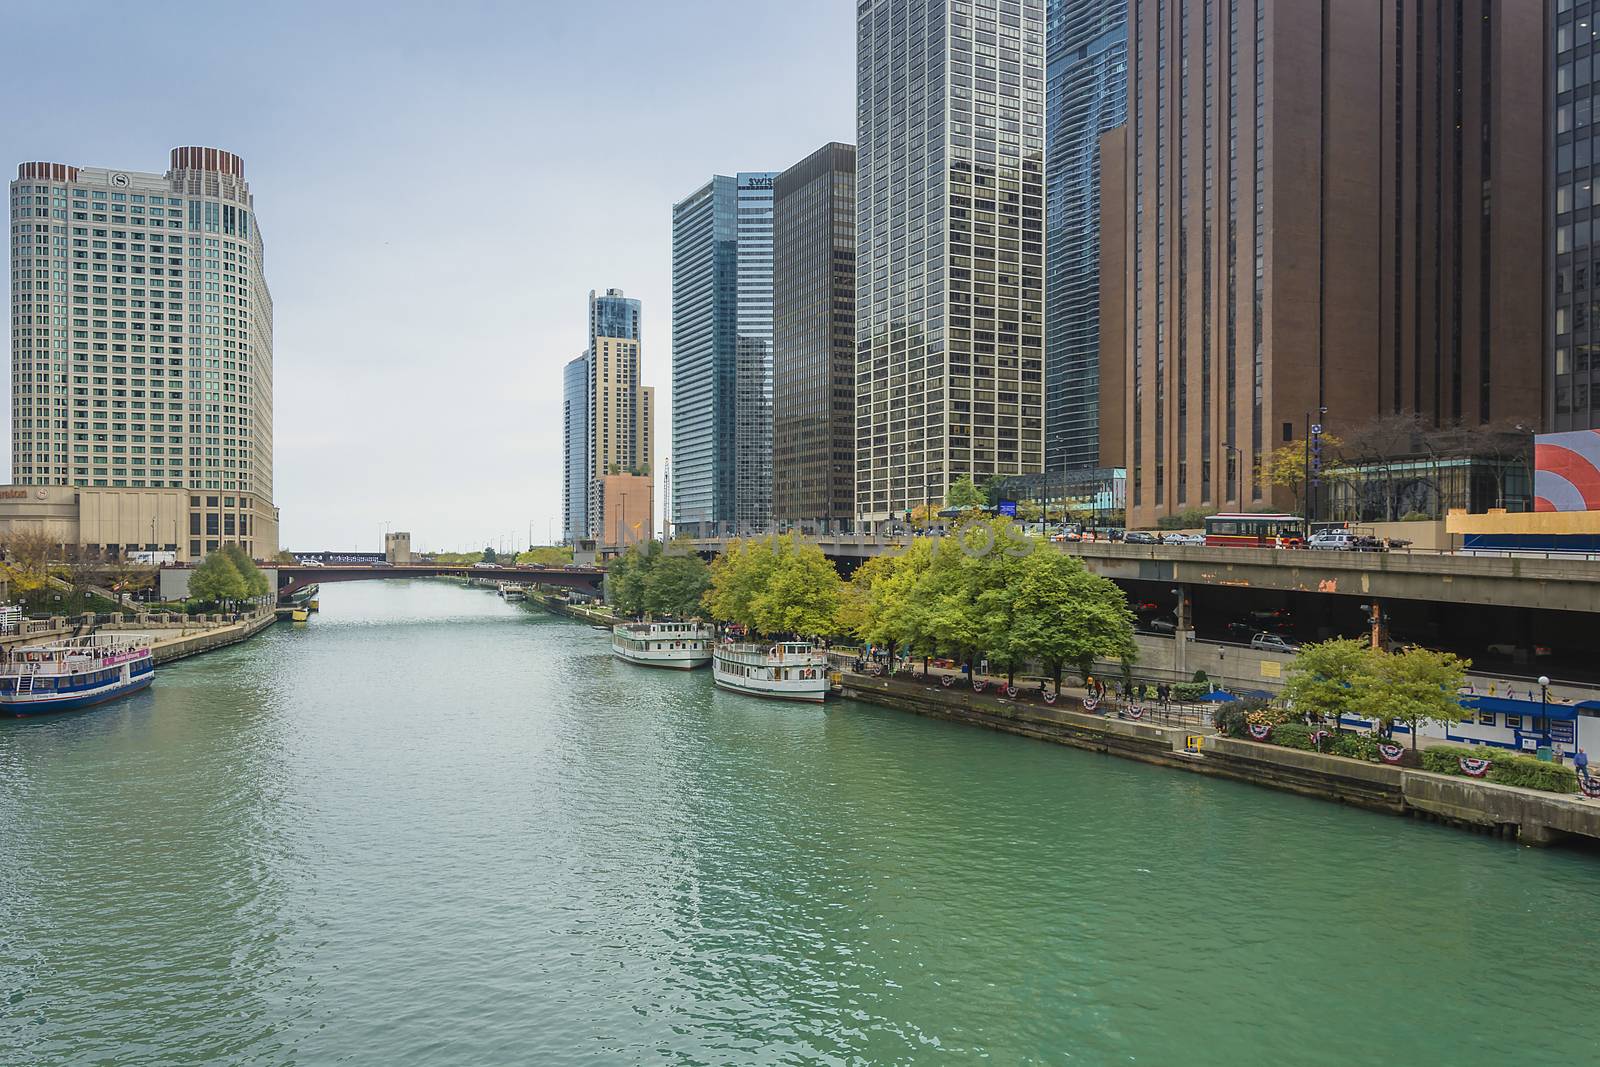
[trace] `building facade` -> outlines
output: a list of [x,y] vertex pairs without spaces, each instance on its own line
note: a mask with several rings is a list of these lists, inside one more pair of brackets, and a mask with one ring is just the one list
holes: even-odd
[[942,501],[950,482],[965,474],[978,480],[1043,470],[1043,414],[1045,13],[1043,0],[861,0],[857,7],[857,229],[856,508],[869,525],[902,518],[916,504]]
[[672,523],[687,536],[736,529],[765,529],[771,519],[772,172],[750,172],[715,177],[673,208],[673,304]]
[[798,524],[825,532],[852,530],[854,518],[855,238],[855,152],[852,145],[828,144],[779,175],[774,184],[773,240],[772,517],[780,525]]
[[608,556],[630,545],[650,540],[653,534],[654,482],[651,477],[629,474],[606,474],[595,480],[594,493],[598,502],[597,512],[599,519],[595,534],[599,550]]
[[772,514],[772,361],[773,324],[773,184],[776,172],[749,172],[736,175],[737,247],[736,289],[735,520],[740,530],[761,531],[770,527]]
[[1550,52],[1548,114],[1553,155],[1553,186],[1546,204],[1548,217],[1546,317],[1550,350],[1547,366],[1547,428],[1556,432],[1600,427],[1600,384],[1591,387],[1591,377],[1600,383],[1600,278],[1596,278],[1595,249],[1600,246],[1600,198],[1594,196],[1596,97],[1595,55],[1600,52],[1595,20],[1598,6],[1589,0],[1548,0],[1549,14],[1546,39]]
[[1127,0],[1048,0],[1046,90],[1045,465],[1051,470],[1095,468],[1099,461],[1099,218],[1100,203],[1099,144],[1101,134],[1127,120]]
[[1288,494],[1268,485],[1266,457],[1318,425],[1342,435],[1391,415],[1416,415],[1438,426],[1539,419],[1540,277],[1526,269],[1541,234],[1542,135],[1525,117],[1539,106],[1541,20],[1504,19],[1490,0],[1466,0],[1448,9],[1425,3],[1317,5],[1301,0],[1132,0],[1129,7],[1129,122],[1103,139],[1102,194],[1102,263],[1121,279],[1102,277],[1102,393],[1121,400],[1121,417],[1102,420],[1102,463],[1128,467],[1129,524],[1142,525],[1186,508],[1228,510],[1288,504]]
[[121,541],[84,541],[92,549],[109,552],[170,551],[192,559],[232,541],[260,559],[278,551],[278,514],[272,500],[273,423],[272,304],[264,273],[264,243],[241,158],[216,148],[174,148],[164,174],[43,162],[22,163],[10,188],[12,275],[13,481],[20,487],[80,487],[90,489],[181,490],[188,501],[178,529],[123,530]]
[[588,535],[589,484],[591,467],[588,451],[589,439],[590,378],[587,352],[565,364],[563,376],[563,539],[567,544]]
[[589,363],[591,404],[589,417],[590,495],[589,531],[595,537],[608,527],[606,496],[594,490],[602,478],[626,474],[648,482],[652,480],[651,462],[654,436],[654,388],[642,386],[639,341],[597,335]]

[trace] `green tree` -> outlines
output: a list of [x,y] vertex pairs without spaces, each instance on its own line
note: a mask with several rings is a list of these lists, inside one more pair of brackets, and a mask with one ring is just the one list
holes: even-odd
[[1360,716],[1363,712],[1362,704],[1375,670],[1374,652],[1365,641],[1352,639],[1332,639],[1302,647],[1289,671],[1289,678],[1283,689],[1283,696],[1292,703],[1297,713],[1313,712],[1331,720],[1338,731],[1340,717],[1345,715]]
[[1052,551],[1036,551],[1021,561],[1015,597],[1012,646],[1016,656],[1035,660],[1050,670],[1059,694],[1062,666],[1068,666],[1087,678],[1096,658],[1132,663],[1139,657],[1126,596],[1111,580],[1089,573],[1078,558]]
[[189,587],[191,598],[206,603],[222,605],[242,600],[249,595],[248,585],[228,553],[218,550],[209,554],[191,573]]
[[482,562],[494,563],[498,561],[497,554],[492,546],[486,546],[482,554]]
[[615,614],[624,617],[639,618],[648,610],[646,599],[646,585],[649,575],[659,558],[662,546],[657,542],[652,541],[642,545],[633,545],[612,559],[607,565],[605,583],[605,598]]
[[238,599],[255,599],[265,597],[271,590],[265,575],[240,545],[230,543],[222,549],[243,579],[246,591],[244,596]]
[[742,625],[754,633],[815,635],[832,633],[840,604],[842,583],[833,567],[818,547],[800,542],[793,533],[778,537],[733,542],[710,566],[710,582],[703,601],[712,618]]
[[926,654],[933,651],[928,641],[930,635],[922,628],[926,618],[915,598],[918,582],[931,564],[935,540],[921,536],[913,540],[903,553],[871,557],[857,569],[842,591],[837,624],[842,631],[872,645],[885,647],[893,654],[898,648],[919,649]]
[[985,504],[985,495],[970,475],[963,475],[950,484],[944,504],[950,508],[979,506]]
[[1471,663],[1450,653],[1418,648],[1411,648],[1397,654],[1375,653],[1371,658],[1373,669],[1360,688],[1361,713],[1377,721],[1386,733],[1395,722],[1410,726],[1412,747],[1416,749],[1418,729],[1426,722],[1459,722],[1468,714],[1459,701],[1458,694]]
[[573,552],[570,546],[536,546],[516,556],[515,563],[522,566],[558,567],[573,562]]
[[702,599],[710,583],[710,569],[697,555],[671,553],[656,557],[644,580],[643,596],[646,610],[652,613],[687,618],[697,615],[701,608]]

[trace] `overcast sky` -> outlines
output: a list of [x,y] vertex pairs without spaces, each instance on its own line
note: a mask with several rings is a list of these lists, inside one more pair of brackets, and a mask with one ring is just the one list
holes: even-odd
[[[462,548],[560,534],[561,367],[584,347],[587,291],[614,286],[642,299],[644,380],[670,405],[670,206],[716,173],[783,169],[825,142],[854,140],[853,0],[774,4],[727,0],[429,3],[112,4],[6,4],[2,165],[35,160],[161,172],[174,145],[216,146],[242,155],[265,237],[267,278],[275,301],[275,486],[285,548],[376,548],[385,521],[425,548]],[[670,420],[662,416],[656,432],[657,471],[670,443]],[[9,269],[0,293],[9,308]]]

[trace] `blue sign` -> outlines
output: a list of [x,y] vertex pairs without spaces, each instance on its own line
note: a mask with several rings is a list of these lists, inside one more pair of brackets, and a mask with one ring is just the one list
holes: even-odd
[[1016,501],[1003,500],[998,502],[997,509],[1000,514],[1006,515],[1012,517],[1016,517],[1018,505]]

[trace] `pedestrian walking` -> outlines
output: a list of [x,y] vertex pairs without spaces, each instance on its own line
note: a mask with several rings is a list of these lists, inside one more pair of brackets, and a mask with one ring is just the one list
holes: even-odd
[[1576,771],[1580,778],[1587,780],[1589,777],[1589,758],[1585,749],[1579,748],[1575,754],[1573,760],[1573,764]]

